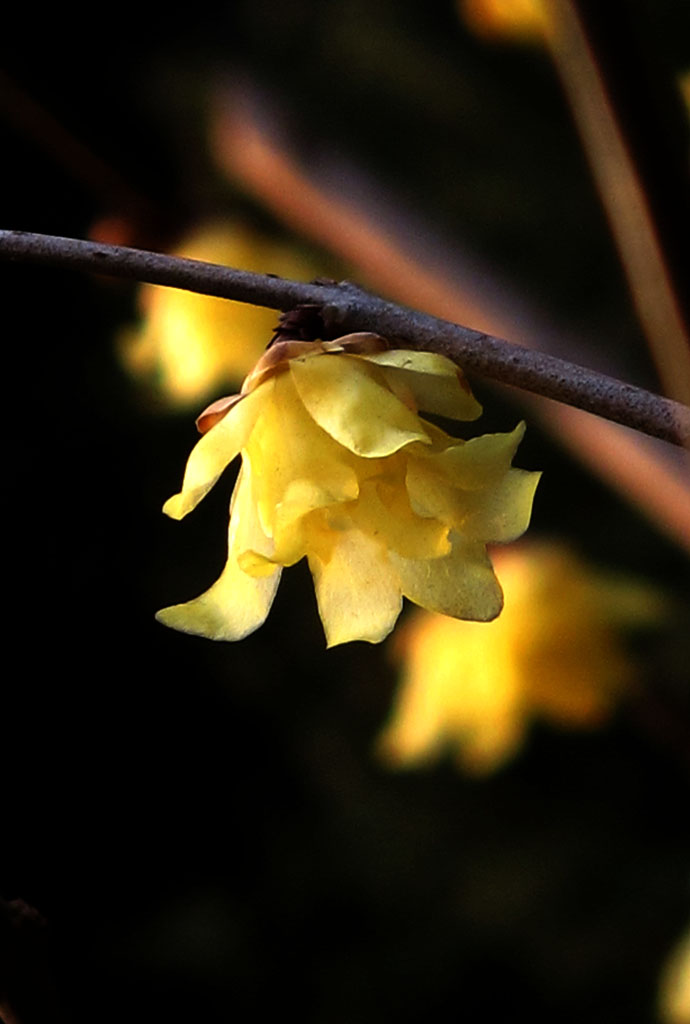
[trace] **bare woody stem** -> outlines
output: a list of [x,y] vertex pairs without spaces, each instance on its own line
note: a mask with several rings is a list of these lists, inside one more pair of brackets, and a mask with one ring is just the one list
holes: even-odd
[[690,445],[690,408],[681,404],[556,357],[517,346],[499,338],[385,301],[348,282],[308,284],[202,262],[117,246],[25,232],[0,230],[0,256],[10,261],[67,268],[133,279],[286,311],[302,304],[313,304],[321,308],[324,321],[341,333],[370,330],[394,339],[406,348],[442,353],[469,372],[571,405],[678,445]]

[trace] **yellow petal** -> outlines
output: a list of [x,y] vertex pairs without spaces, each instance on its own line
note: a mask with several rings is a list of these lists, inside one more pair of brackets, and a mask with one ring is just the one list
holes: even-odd
[[452,485],[445,473],[440,470],[435,459],[427,459],[410,456],[408,463],[406,477],[406,487],[412,509],[418,516],[439,520],[448,524],[459,524],[464,516],[463,500],[465,493]]
[[[293,565],[308,553],[316,554],[324,561],[329,559],[336,541],[336,536],[328,513],[316,508],[308,512],[302,501],[295,500],[294,504],[289,502],[283,503],[276,518],[273,542],[273,550],[271,554],[260,554],[253,550],[247,550],[240,555],[238,560],[241,568],[251,575],[264,575],[277,565],[285,567]],[[352,524],[351,519],[345,515],[345,528],[350,528]]]
[[202,437],[191,452],[187,463],[181,492],[171,497],[163,507],[163,511],[173,519],[180,520],[195,508],[216,482],[224,470],[245,445],[263,405],[271,396],[272,382],[268,381],[265,387],[248,395],[231,408],[229,412]]
[[158,612],[156,618],[165,625],[175,629],[217,640],[232,641],[242,639],[263,624],[271,607],[280,578],[280,568],[273,566],[271,573],[258,578],[243,571],[238,564],[238,555],[250,547],[266,553],[270,550],[255,513],[250,475],[247,467],[243,467],[235,489],[229,534],[229,551],[227,563],[221,575],[208,591],[191,601],[166,608]]
[[304,513],[327,504],[351,501],[357,497],[359,486],[355,470],[348,462],[352,457],[314,422],[303,406],[290,375],[284,373],[272,379],[273,400],[264,404],[247,444],[246,453],[253,467],[259,513],[264,531],[270,536],[274,536],[280,512],[286,502],[294,504],[298,497],[296,488],[300,482]]
[[[434,481],[444,476],[453,487],[474,491],[493,484],[507,472],[525,431],[525,425],[522,421],[512,432],[483,435],[464,441],[447,438],[448,442],[440,451],[429,451],[420,447],[410,452],[407,483],[411,494],[422,504],[430,486],[434,489]],[[440,448],[444,439],[435,432],[432,436],[435,448]]]
[[325,355],[310,358],[290,360],[290,371],[300,397],[307,411],[317,424],[340,444],[355,454],[369,458],[389,456],[414,440],[429,444],[429,439],[418,417],[405,406],[386,386],[381,373],[376,367],[357,357],[344,354]]
[[[310,480],[295,480],[288,488],[284,499],[276,509],[274,537],[276,556],[284,566],[293,564],[306,554],[308,549],[317,553],[322,557],[329,557],[333,546],[331,515],[329,511],[334,504],[332,494]],[[342,514],[339,506],[335,511],[338,516]],[[350,517],[346,516],[348,528],[351,524]]]
[[376,643],[384,639],[392,630],[402,608],[402,599],[396,578],[382,546],[359,530],[349,529],[340,534],[329,562],[323,562],[319,557],[309,554],[309,564],[313,577],[319,611],[329,647],[353,640],[360,640]]
[[541,474],[512,468],[495,486],[481,491],[464,492],[465,517],[461,524],[462,534],[470,539],[500,542],[507,542],[517,539],[526,531],[530,521],[534,495]]
[[450,553],[450,543],[448,539],[449,527],[439,520],[417,516],[412,510],[402,481],[370,480],[362,485],[361,497],[353,511],[354,522],[366,533],[384,542],[386,546],[406,558],[423,559],[437,558]]
[[[454,446],[445,452],[425,454],[423,450],[409,455],[406,484],[412,508],[419,516],[432,517],[446,523],[470,539],[501,541],[514,540],[523,533],[529,524],[534,493],[539,479],[539,474],[509,468],[512,453],[519,440],[520,427],[510,435],[492,435],[484,451],[488,458],[481,460],[482,448],[469,442]],[[460,481],[476,485],[465,490]],[[469,458],[463,459],[469,448]]]
[[513,431],[505,433],[496,433],[477,436],[461,444],[453,444],[436,457],[439,466],[451,476],[455,485],[467,490],[475,490],[492,483],[507,472],[525,432],[525,422],[520,422]]
[[391,552],[389,557],[398,572],[403,594],[416,604],[427,609],[457,618],[480,621],[489,621],[500,613],[503,603],[502,592],[483,544],[465,540],[456,534],[451,534],[452,549],[450,555],[432,560],[417,560],[405,559]]
[[459,420],[474,420],[482,414],[482,408],[472,394],[460,369],[447,358],[435,353],[404,350],[391,350],[362,357],[381,367],[385,378],[395,392],[400,384],[411,391],[418,408],[428,412]]

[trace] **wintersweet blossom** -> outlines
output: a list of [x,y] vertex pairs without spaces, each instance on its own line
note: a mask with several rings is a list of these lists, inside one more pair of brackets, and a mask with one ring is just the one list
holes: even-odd
[[491,41],[505,41],[527,42],[540,41],[549,30],[552,18],[552,12],[545,0],[456,0],[458,12],[468,28],[482,38]]
[[241,395],[215,403],[197,422],[205,433],[189,457],[181,492],[168,500],[163,511],[177,520],[188,514],[212,487],[230,461],[241,453],[242,462],[232,498],[227,566],[215,584],[197,599],[159,611],[158,619],[170,627],[216,639],[239,640],[260,627],[269,612],[283,568],[307,557],[314,583],[319,611],[329,646],[352,640],[381,641],[392,629],[401,610],[403,595],[420,605],[451,616],[487,620],[499,614],[503,596],[485,548],[488,541],[511,541],[526,530],[539,474],[511,468],[511,461],[525,429],[522,423],[511,432],[458,440],[419,416],[418,410],[472,421],[482,412],[456,365],[435,353],[393,350],[377,335],[359,334],[328,342],[280,342],[270,347],[244,383]]
[[662,1024],[690,1024],[690,928],[681,937],[663,968],[658,1001],[659,1018]]
[[595,571],[562,545],[525,543],[496,552],[495,559],[505,592],[505,607],[498,621],[487,623],[460,622],[444,616],[418,612],[403,627],[397,641],[397,655],[402,665],[400,685],[390,720],[378,740],[378,752],[391,766],[410,767],[432,761],[447,749],[454,752],[462,769],[478,774],[496,770],[522,747],[533,719],[543,719],[560,726],[591,729],[606,720],[635,677],[635,668],[624,648],[620,629],[653,622],[662,612],[662,599],[655,590],[642,582]]

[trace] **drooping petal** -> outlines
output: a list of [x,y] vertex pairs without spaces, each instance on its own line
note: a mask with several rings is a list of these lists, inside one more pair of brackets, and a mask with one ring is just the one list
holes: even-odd
[[206,433],[200,439],[190,454],[186,468],[181,492],[168,499],[163,507],[163,512],[178,521],[194,509],[216,482],[224,470],[245,445],[263,405],[271,400],[272,382],[268,381],[265,388],[246,396],[231,408],[229,412]]
[[368,458],[389,456],[414,440],[429,444],[429,439],[418,417],[399,400],[385,385],[376,367],[364,360],[355,356],[326,354],[318,357],[291,360],[289,365],[291,374],[300,397],[307,411],[317,424],[340,444],[355,454]]
[[305,497],[305,512],[327,504],[351,501],[357,497],[359,486],[355,469],[350,464],[351,456],[314,422],[299,398],[290,374],[284,373],[270,381],[274,389],[273,401],[264,404],[247,444],[246,453],[254,469],[255,488],[260,518],[264,531],[270,536],[275,535],[276,519],[292,488],[292,502],[296,501],[295,484],[302,480],[301,492]]
[[164,624],[175,629],[217,640],[235,641],[244,638],[262,625],[271,607],[280,578],[280,567],[273,566],[271,572],[259,577],[246,574],[238,565],[238,555],[248,548],[266,552],[271,549],[261,529],[255,509],[250,474],[244,465],[236,486],[229,533],[229,550],[227,563],[219,579],[204,593],[194,600],[166,608],[158,612],[156,618]]
[[456,534],[451,535],[452,549],[450,555],[432,560],[413,560],[403,558],[391,551],[389,557],[398,573],[403,594],[417,605],[452,617],[480,621],[489,621],[500,613],[503,603],[502,592],[483,544],[475,541],[467,541]]
[[398,349],[368,355],[362,358],[381,367],[385,378],[394,391],[401,385],[410,390],[419,409],[454,419],[473,420],[481,415],[482,407],[472,394],[460,369],[444,356],[435,353],[403,350]]
[[317,556],[309,554],[309,563],[313,578],[319,611],[329,647],[353,640],[360,640],[376,643],[384,639],[393,629],[402,607],[402,599],[396,576],[392,571],[384,547],[357,529],[343,530],[334,547],[330,560],[324,562]]
[[527,529],[530,521],[534,495],[541,473],[512,469],[497,484],[481,491],[465,492],[464,497],[465,517],[460,525],[464,536],[470,539],[487,541],[506,542],[518,539]]

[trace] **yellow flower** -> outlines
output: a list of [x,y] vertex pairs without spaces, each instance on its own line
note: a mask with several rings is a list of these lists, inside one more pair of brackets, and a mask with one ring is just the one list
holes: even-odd
[[681,938],[664,967],[662,974],[658,1003],[659,1009],[659,1017],[663,1024],[690,1024],[690,929]]
[[690,116],[690,70],[686,70],[679,75],[677,80],[679,89],[686,109],[686,113]]
[[544,0],[457,0],[458,13],[468,28],[479,36],[488,40],[540,41],[550,30],[550,13],[548,5]]
[[432,761],[448,748],[454,750],[463,769],[479,774],[497,769],[523,746],[531,719],[542,718],[561,726],[594,727],[603,722],[634,677],[634,666],[626,655],[616,628],[652,621],[660,612],[660,597],[648,587],[636,582],[595,573],[561,545],[524,545],[498,552],[494,558],[506,594],[505,607],[498,621],[486,624],[461,622],[442,616],[418,612],[402,629],[398,650],[404,671],[391,719],[378,740],[378,752],[392,765],[402,767]]
[[[161,393],[172,406],[186,406],[207,397],[211,389],[241,381],[260,356],[277,321],[277,314],[270,309],[156,285],[143,285],[138,293],[142,320],[139,329],[125,331],[120,342],[120,354],[126,368],[139,378],[155,380]],[[173,254],[243,269],[274,273],[289,278],[307,278],[315,276],[316,270],[294,247],[277,242],[238,222],[215,222],[199,228],[180,243]]]
[[417,408],[448,417],[473,420],[482,411],[455,365],[437,354],[390,350],[381,337],[353,334],[333,342],[281,342],[270,348],[244,383],[241,397],[218,402],[200,418],[200,429],[209,428],[190,455],[181,492],[167,501],[163,511],[180,520],[205,496],[229,462],[242,452],[242,464],[231,502],[228,562],[219,580],[196,600],[159,611],[158,619],[171,627],[217,639],[238,640],[260,627],[268,614],[283,568],[306,556],[314,581],[319,611],[329,646],[356,639],[379,643],[392,629],[401,610],[403,594],[417,604],[454,616],[486,620],[499,614],[503,597],[486,551],[486,541],[510,541],[526,530],[539,474],[509,468],[524,430],[522,423],[512,433],[487,435],[461,442],[419,417]]

